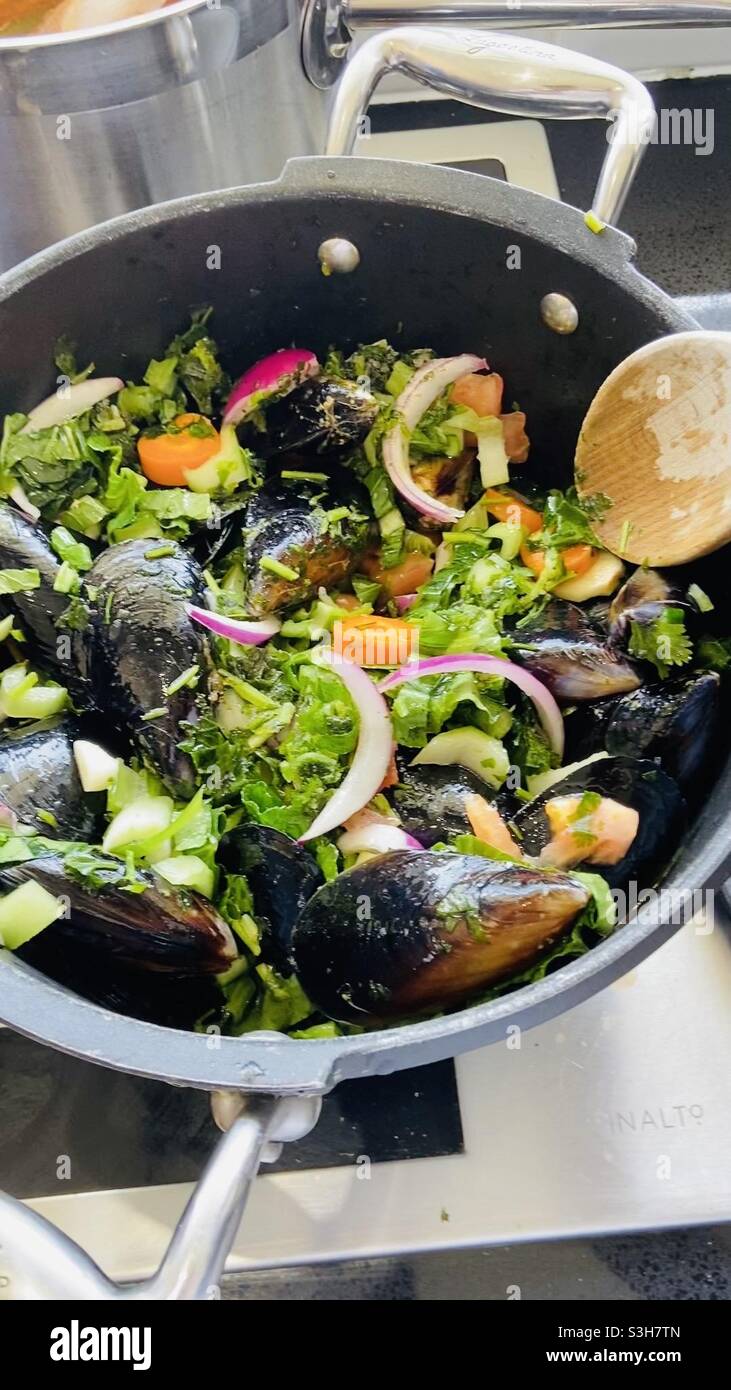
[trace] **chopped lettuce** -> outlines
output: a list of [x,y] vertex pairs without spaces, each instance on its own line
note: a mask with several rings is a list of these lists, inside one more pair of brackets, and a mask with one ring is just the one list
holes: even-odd
[[50,534],[50,542],[52,547],[61,560],[69,565],[78,573],[85,572],[91,568],[93,561],[90,549],[86,544],[75,539],[71,532],[64,527],[59,525],[53,528]]
[[31,591],[40,587],[41,580],[39,570],[34,568],[27,568],[23,569],[0,569],[0,595],[9,595],[14,593]]

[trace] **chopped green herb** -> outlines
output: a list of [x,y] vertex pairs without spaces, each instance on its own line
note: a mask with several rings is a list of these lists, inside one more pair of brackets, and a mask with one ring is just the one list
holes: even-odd
[[299,579],[299,573],[295,570],[270,556],[266,555],[259,560],[259,568],[287,581],[295,581]]
[[175,554],[175,546],[171,544],[164,544],[147,550],[144,556],[145,560],[150,561],[161,558],[165,558]]
[[329,482],[329,476],[327,473],[304,470],[282,470],[281,475],[282,479],[296,481]]
[[659,617],[649,623],[631,622],[630,626],[631,632],[628,650],[630,654],[655,666],[660,677],[664,679],[669,675],[671,667],[684,665],[692,659],[693,653],[692,643],[686,631],[683,610],[679,608],[668,606]]
[[200,675],[200,667],[199,663],[194,663],[177,677],[168,685],[164,689],[164,694],[168,697],[174,695],[184,688],[188,687],[193,688],[197,685]]
[[152,709],[141,716],[143,722],[151,722],[167,715],[168,711],[168,706],[161,706]]
[[687,590],[687,596],[696,606],[700,612],[708,612],[713,611],[714,607],[713,601],[698,584],[692,583]]

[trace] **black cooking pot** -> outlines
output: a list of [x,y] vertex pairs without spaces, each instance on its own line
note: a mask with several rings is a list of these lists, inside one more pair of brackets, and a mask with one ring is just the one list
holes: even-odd
[[[569,480],[579,423],[598,385],[622,357],[659,335],[695,325],[633,267],[633,243],[613,228],[594,235],[578,211],[492,180],[443,168],[350,159],[293,161],[277,183],[187,199],[133,214],[68,241],[18,268],[0,280],[0,408],[29,408],[53,388],[48,349],[62,332],[78,342],[99,371],[135,377],[179,328],[191,306],[213,304],[215,333],[232,368],[292,341],[321,353],[332,343],[348,346],[382,336],[399,346],[427,345],[447,355],[464,349],[484,355],[506,378],[508,401],[517,398],[528,416],[534,446],[530,471],[561,485]],[[507,1025],[531,1026],[575,1005],[636,964],[676,929],[655,901],[612,937],[539,983],[499,1000],[410,1026],[332,1040],[296,1041],[275,1034],[216,1039],[154,1026],[107,1012],[41,977],[16,958],[0,951],[0,1018],[40,1041],[115,1068],[214,1090],[267,1093],[270,1097],[319,1096],[343,1078],[381,1073],[444,1057],[506,1036]],[[282,1137],[282,1100],[278,1106],[260,1101],[233,1125],[216,1158],[217,1199],[196,1197],[187,1224],[189,1289],[202,1274],[191,1233],[222,1226],[222,1205],[239,1201],[267,1132]],[[726,878],[731,768],[719,762],[718,779],[667,878],[667,887],[682,893]],[[359,249],[360,263],[348,273],[324,276],[317,249],[332,236],[345,239]],[[568,296],[578,311],[577,331],[561,336],[544,323],[539,306],[547,292]],[[0,1198],[0,1245],[28,1248],[27,1214]],[[33,1244],[48,1281],[49,1260],[59,1256],[46,1231],[34,1226]],[[100,1278],[77,1251],[73,1258],[77,1286]],[[290,1134],[305,1132],[316,1112],[316,1101],[293,1124]],[[164,1282],[150,1296],[166,1296]]]

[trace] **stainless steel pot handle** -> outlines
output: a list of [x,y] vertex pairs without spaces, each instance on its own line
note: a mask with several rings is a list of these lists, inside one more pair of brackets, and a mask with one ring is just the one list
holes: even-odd
[[203,1300],[219,1297],[219,1279],[237,1230],[252,1183],[262,1162],[272,1155],[268,1146],[304,1137],[319,1119],[320,1098],[227,1095],[214,1097],[214,1117],[227,1130],[214,1151],[176,1229],[159,1270],[148,1280],[123,1286],[111,1281],[81,1247],[25,1204],[0,1192],[0,1281],[4,1286],[4,1296],[13,1299],[54,1299],[134,1301]]
[[563,119],[604,118],[612,123],[607,151],[596,188],[588,225],[597,231],[618,217],[654,127],[655,111],[649,92],[635,77],[595,58],[521,37],[446,27],[403,26],[370,38],[348,63],[334,97],[326,146],[327,156],[351,154],[370,100],[381,78],[391,70],[400,70],[421,83],[473,105],[516,116],[555,117]]
[[364,28],[419,22],[476,23],[482,26],[512,30],[529,27],[607,28],[677,26],[725,26],[731,24],[731,0],[440,0],[305,0],[303,17],[302,46],[303,65],[310,82],[324,90],[334,84],[341,72],[355,34]]

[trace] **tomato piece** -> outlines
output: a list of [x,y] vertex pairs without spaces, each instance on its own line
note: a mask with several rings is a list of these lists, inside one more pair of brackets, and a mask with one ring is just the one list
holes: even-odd
[[[594,559],[595,553],[592,547],[587,544],[578,544],[561,550],[561,558],[568,573],[576,576],[586,572]],[[542,573],[545,562],[545,555],[543,551],[537,550],[530,550],[527,545],[522,545],[520,552],[520,556],[524,565],[538,575]]]
[[479,794],[470,794],[465,801],[465,811],[475,836],[496,849],[519,858],[522,857],[521,851],[496,807]]
[[364,556],[361,562],[361,568],[368,577],[380,583],[386,596],[392,598],[416,592],[431,576],[434,564],[434,557],[415,551],[408,552],[399,564],[387,569],[383,569],[380,554],[376,552]]
[[523,411],[514,411],[500,416],[503,427],[504,445],[509,461],[515,463],[524,463],[527,459],[530,447],[530,442],[525,430],[526,416]]
[[174,423],[178,429],[178,433],[164,433],[157,436],[140,438],[137,447],[142,471],[149,480],[161,486],[184,486],[186,482],[185,473],[201,466],[220,451],[221,445],[218,432],[210,425],[210,433],[190,433],[190,427],[205,420],[205,424],[211,424],[201,414],[187,413],[177,416]]
[[454,403],[470,408],[479,416],[499,416],[502,408],[503,380],[499,374],[493,373],[486,375],[472,373],[459,378],[452,387],[451,398]]
[[500,522],[521,525],[530,535],[542,529],[543,521],[542,514],[532,508],[518,497],[497,492],[488,491],[483,498],[489,513]]

